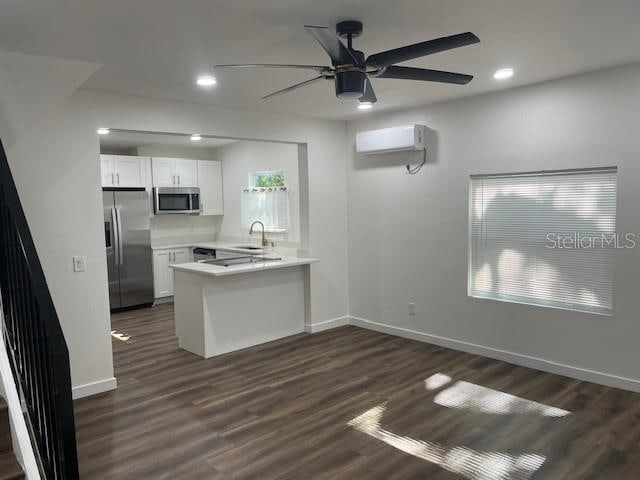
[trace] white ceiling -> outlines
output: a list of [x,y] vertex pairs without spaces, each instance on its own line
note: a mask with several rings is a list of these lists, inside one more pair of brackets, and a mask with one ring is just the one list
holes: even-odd
[[162,147],[170,147],[177,148],[184,147],[202,149],[211,149],[216,148],[236,142],[236,140],[224,138],[211,137],[203,136],[200,141],[190,141],[190,135],[139,132],[123,131],[111,131],[108,135],[100,136],[100,142],[101,148],[122,150],[145,146]]
[[[195,87],[194,78],[217,63],[298,63],[327,64],[327,56],[304,29],[303,24],[334,26],[341,19],[363,20],[365,32],[354,44],[366,54],[446,35],[472,30],[483,42],[405,64],[474,74],[476,78],[467,86],[379,79],[373,81],[379,100],[375,110],[396,109],[556,78],[580,72],[640,61],[640,0],[214,0],[4,0],[0,20],[0,49],[4,50],[82,60],[105,65],[86,83],[85,88],[120,93],[157,97],[259,110],[331,118],[348,118],[358,114],[354,102],[337,101],[328,81],[262,102],[260,96],[311,77],[305,71],[216,71],[219,85],[207,92]],[[492,71],[505,65],[516,68],[516,78],[501,84],[491,78]]]

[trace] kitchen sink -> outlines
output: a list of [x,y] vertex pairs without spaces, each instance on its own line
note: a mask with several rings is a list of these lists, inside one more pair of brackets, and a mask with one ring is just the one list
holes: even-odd
[[261,256],[251,255],[252,256],[228,257],[230,258],[215,259],[202,261],[201,263],[205,263],[213,265],[228,267],[229,266],[243,264],[262,263],[262,262],[282,260],[278,257],[265,257]]
[[240,246],[235,246],[231,248],[233,248],[247,250],[262,250],[263,248],[263,247],[252,245],[242,245]]

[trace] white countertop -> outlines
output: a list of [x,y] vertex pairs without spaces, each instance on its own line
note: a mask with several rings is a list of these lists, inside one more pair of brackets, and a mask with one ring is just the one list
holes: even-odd
[[[233,244],[221,242],[192,242],[188,243],[182,243],[162,245],[153,245],[152,250],[161,250],[181,248],[198,248],[217,249],[231,252],[235,252],[245,254],[259,254],[268,253],[269,249],[266,252],[262,249],[246,249],[238,248],[237,243]],[[242,245],[260,246],[248,242],[238,242]]]
[[[319,262],[318,258],[290,257],[283,257],[281,259],[254,263],[239,264],[227,266],[222,266],[205,263],[198,263],[196,262],[171,265],[174,270],[216,277],[276,269],[297,266],[306,265]],[[241,249],[239,253],[244,253]],[[202,247],[205,248],[214,248],[212,247]]]

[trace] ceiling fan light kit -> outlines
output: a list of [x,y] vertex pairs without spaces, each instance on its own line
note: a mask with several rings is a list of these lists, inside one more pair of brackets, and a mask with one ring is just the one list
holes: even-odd
[[[375,104],[377,100],[370,78],[400,79],[464,85],[470,82],[474,76],[458,73],[394,65],[402,62],[444,51],[477,43],[480,39],[470,32],[440,38],[385,51],[366,57],[364,53],[353,48],[353,39],[362,35],[363,27],[361,22],[354,20],[338,22],[335,33],[327,27],[315,26],[304,26],[330,57],[332,66],[269,64],[245,64],[217,65],[213,68],[277,68],[313,70],[317,73],[316,77],[266,95],[263,99],[270,98],[322,80],[334,81],[336,96],[341,99],[359,99],[360,103]],[[341,38],[346,39],[346,46]]]

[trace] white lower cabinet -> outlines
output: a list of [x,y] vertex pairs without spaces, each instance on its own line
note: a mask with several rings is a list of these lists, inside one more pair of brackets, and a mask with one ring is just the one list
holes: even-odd
[[154,281],[154,294],[155,298],[160,298],[173,296],[174,292],[174,276],[173,269],[169,267],[174,264],[185,263],[193,261],[192,249],[188,247],[183,248],[169,249],[160,249],[154,250],[153,257]]

